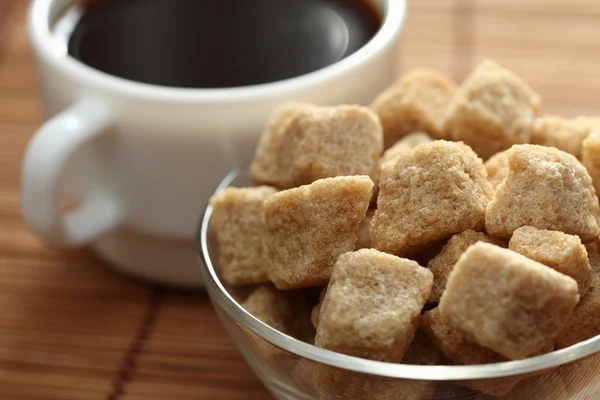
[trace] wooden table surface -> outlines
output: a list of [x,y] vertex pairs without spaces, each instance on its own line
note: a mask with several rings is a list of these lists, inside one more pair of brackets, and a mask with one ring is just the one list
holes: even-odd
[[[28,0],[0,0],[0,399],[39,400],[103,399],[122,400],[161,399],[270,399],[269,395],[245,364],[221,327],[207,298],[201,294],[168,291],[127,280],[110,272],[102,263],[86,250],[57,250],[46,247],[28,232],[20,217],[19,176],[21,159],[27,142],[40,123],[31,58],[24,26]],[[490,57],[517,71],[544,97],[544,112],[573,116],[580,114],[600,115],[596,107],[600,102],[600,2],[590,0],[412,0],[410,4],[400,57],[403,68],[434,66],[460,82],[479,59]]]

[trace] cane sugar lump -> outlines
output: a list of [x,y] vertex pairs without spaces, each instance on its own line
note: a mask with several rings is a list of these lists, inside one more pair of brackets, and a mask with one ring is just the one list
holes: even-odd
[[290,291],[284,292],[276,290],[272,285],[261,285],[251,293],[247,299],[241,303],[242,307],[254,316],[271,327],[300,340],[308,340],[310,336],[314,331],[309,318],[310,308],[303,294],[299,291]]
[[393,85],[377,97],[370,107],[376,112],[380,119],[383,127],[385,148],[390,147],[400,139],[414,132],[422,131],[436,138],[444,138],[442,127],[449,106],[457,90],[456,84],[440,72],[429,68],[418,68],[407,73]]
[[428,144],[421,144],[382,166],[377,207],[371,226],[371,239],[373,247],[382,251],[403,256],[414,254],[429,244],[448,238],[454,234],[470,229],[482,228],[485,217],[485,209],[491,197],[492,191],[483,162],[469,147],[464,144],[439,140]]
[[268,259],[267,272],[269,279],[280,289],[290,289],[323,285],[328,282],[333,266],[340,255],[354,249],[357,238],[356,234],[359,224],[365,217],[372,193],[373,183],[368,176],[351,176],[322,179],[308,185],[279,192],[264,202],[266,231],[264,242]]
[[560,349],[565,348],[596,336],[600,334],[600,277],[596,272],[593,276],[592,283],[586,295],[582,297],[562,332],[557,337],[555,343],[556,349]]
[[532,226],[539,229],[555,230],[580,237],[583,242],[594,241],[600,233],[598,222],[600,211],[598,201],[589,174],[574,156],[554,148],[534,145],[516,145],[506,152],[509,169],[508,175],[497,187],[493,198],[487,206],[486,221],[486,231],[491,235],[509,239],[515,230],[523,226]]
[[414,261],[383,253],[373,249],[363,249],[341,255],[334,267],[320,313],[315,345],[345,354],[379,361],[400,362],[414,337],[421,311],[430,292],[433,278],[431,272],[420,266]]
[[571,277],[577,282],[579,290],[579,294],[582,298],[587,292],[593,277],[593,272],[590,266],[586,249],[582,244],[579,236],[569,235],[558,231],[542,230],[529,226],[516,229],[509,243],[509,249],[521,254],[531,259],[539,262],[555,270]]
[[265,231],[263,215],[263,201],[276,193],[275,188],[263,186],[250,188],[228,188],[212,197],[210,201],[213,208],[213,213],[211,223],[216,232],[217,239],[220,247],[220,266],[223,280],[229,284],[236,285],[254,284],[268,282],[266,265],[267,261],[262,242]]
[[485,60],[478,65],[472,73],[464,82],[454,98],[444,125],[444,130],[450,139],[457,141],[462,141],[473,148],[476,153],[485,160],[497,153],[510,148],[513,144],[530,143],[533,126],[540,104],[540,97],[519,77],[511,71],[502,67],[490,60]]
[[586,117],[567,118],[551,115],[546,115],[537,119],[533,129],[531,143],[540,145],[553,147],[571,154],[581,160],[582,155],[582,147],[584,139],[592,133],[600,133],[600,118]]
[[281,188],[292,188],[311,183],[319,179],[341,176],[362,175],[370,175],[373,180],[377,178],[380,159],[383,149],[383,136],[381,124],[376,114],[367,107],[351,105],[343,105],[332,107],[320,107],[311,105],[292,103],[276,111],[262,137],[250,168],[251,176],[256,183],[264,183]]
[[472,245],[480,241],[501,245],[499,240],[491,238],[484,233],[470,229],[461,233],[453,235],[441,251],[441,252],[428,263],[427,268],[434,274],[434,281],[432,291],[427,303],[438,303],[446,286],[447,279],[459,258],[461,254],[465,251]]
[[552,269],[515,252],[488,243],[478,242],[467,250],[460,258],[449,277],[446,288],[439,304],[440,314],[445,323],[462,332],[480,346],[486,347],[510,359],[522,359],[540,352],[554,340],[566,325],[568,319],[579,300],[577,284],[575,280]]
[[421,318],[420,325],[421,328],[433,343],[444,355],[449,360],[454,364],[459,365],[473,365],[497,363],[507,361],[507,359],[499,354],[487,348],[481,346],[469,340],[466,336],[456,329],[442,321],[438,307],[432,310],[425,312]]
[[255,184],[260,185],[268,184],[280,187],[285,187],[285,183],[292,181],[289,175],[289,168],[284,170],[281,165],[286,160],[282,160],[282,155],[285,143],[292,141],[287,133],[295,115],[303,110],[313,106],[307,103],[287,102],[275,109],[271,115],[262,134],[256,150],[254,158],[250,166],[250,175]]

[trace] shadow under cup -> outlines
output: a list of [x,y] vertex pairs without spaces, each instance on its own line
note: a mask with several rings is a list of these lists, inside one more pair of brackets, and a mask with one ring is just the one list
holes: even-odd
[[[247,313],[239,304],[250,293],[250,288],[237,288],[226,285],[220,278],[219,251],[216,236],[210,228],[212,207],[207,205],[198,235],[199,250],[204,261],[200,266],[207,289],[220,320],[249,365],[273,395],[278,399],[309,400],[313,399],[392,400],[479,400],[492,399],[535,400],[600,399],[600,336],[559,351],[524,360],[477,366],[430,366],[383,363],[347,356],[322,349],[280,333]],[[216,192],[229,186],[242,187],[253,186],[246,170],[235,170],[225,177]]]

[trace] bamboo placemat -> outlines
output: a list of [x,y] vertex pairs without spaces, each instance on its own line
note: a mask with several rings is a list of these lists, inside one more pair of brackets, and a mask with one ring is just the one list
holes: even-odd
[[[20,217],[19,190],[20,162],[26,143],[39,124],[32,60],[26,37],[24,23],[28,0],[0,0],[0,399],[39,400],[103,399],[122,400],[165,399],[269,399],[268,394],[243,361],[221,327],[206,297],[198,294],[171,292],[137,283],[111,273],[101,262],[85,250],[56,250],[47,248],[27,231]],[[481,58],[490,57],[517,71],[543,96],[545,112],[572,116],[580,114],[600,114],[596,107],[600,100],[600,3],[590,0],[412,0],[410,4],[400,57],[403,67],[434,66],[460,81]]]

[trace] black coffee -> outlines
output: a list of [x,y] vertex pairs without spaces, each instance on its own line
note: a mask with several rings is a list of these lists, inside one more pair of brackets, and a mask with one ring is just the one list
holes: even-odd
[[323,68],[348,56],[366,44],[377,32],[381,24],[381,18],[367,0],[107,0],[89,8],[81,18],[69,40],[68,49],[69,54],[90,66],[109,74],[136,81],[165,86],[199,88],[219,88],[250,85],[276,81],[301,75]]

